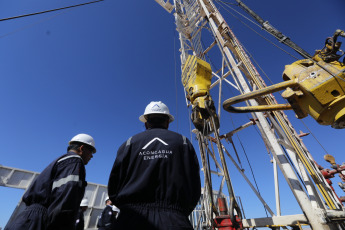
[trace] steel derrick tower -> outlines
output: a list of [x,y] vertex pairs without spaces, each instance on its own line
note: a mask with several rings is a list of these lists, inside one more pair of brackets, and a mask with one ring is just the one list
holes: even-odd
[[[267,106],[275,107],[275,111],[263,112],[251,112],[252,119],[233,130],[224,131],[220,132],[224,112],[221,105],[226,98],[222,98],[222,93],[225,85],[229,86],[239,94],[246,94],[268,87],[265,83],[238,39],[211,0],[174,0],[174,2],[156,0],[161,6],[174,15],[180,43],[180,55],[182,75],[182,82],[185,88],[185,94],[188,107],[192,107],[191,117],[196,128],[193,131],[197,137],[205,180],[204,179],[205,190],[203,200],[203,208],[206,214],[205,218],[199,218],[197,226],[218,227],[220,226],[216,219],[223,214],[218,208],[218,202],[214,193],[214,187],[212,183],[212,174],[216,173],[223,178],[217,194],[228,193],[230,197],[228,215],[233,229],[239,229],[243,227],[300,227],[302,223],[309,225],[314,229],[343,229],[345,214],[342,204],[322,174],[310,153],[283,111],[277,109],[282,108],[272,94],[261,96],[247,100],[247,105],[252,107]],[[272,155],[275,190],[276,209],[274,212],[268,205],[240,168],[223,143],[227,140],[233,144],[231,139],[232,135],[255,124],[259,130],[266,147]],[[240,207],[234,193],[234,187],[229,174],[228,167],[235,167],[248,183],[271,217],[263,218],[245,219],[241,213]],[[277,176],[279,168],[301,209],[303,214],[285,216],[281,215],[279,187]],[[212,69],[208,63],[218,62],[221,69]],[[216,166],[218,173],[211,169],[211,164]],[[226,159],[230,160],[234,165],[229,165]],[[199,89],[205,87],[204,91]],[[207,40],[207,44],[202,43]],[[208,54],[212,52],[212,57]]]

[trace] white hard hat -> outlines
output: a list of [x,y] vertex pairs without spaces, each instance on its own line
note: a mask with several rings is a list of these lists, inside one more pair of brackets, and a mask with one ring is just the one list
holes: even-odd
[[107,203],[108,199],[109,201],[110,199],[108,195],[104,200],[104,203]]
[[81,201],[80,206],[88,206],[89,203],[87,198],[83,198],[85,199],[81,199],[83,200]]
[[147,121],[145,117],[146,115],[153,114],[163,114],[169,116],[169,122],[171,122],[175,119],[174,118],[170,113],[168,108],[165,104],[160,101],[156,102],[157,101],[152,101],[146,106],[144,114],[139,117],[139,120],[145,123]]
[[87,134],[79,134],[75,136],[70,140],[69,144],[71,144],[71,142],[80,142],[88,145],[92,147],[93,147],[94,151],[95,152],[96,152],[95,143],[94,139],[89,135]]

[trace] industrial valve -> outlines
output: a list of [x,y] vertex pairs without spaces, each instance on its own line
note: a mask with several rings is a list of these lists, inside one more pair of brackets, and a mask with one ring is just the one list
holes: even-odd
[[[330,179],[330,178],[334,178],[337,173],[342,181],[338,183],[339,187],[345,192],[345,188],[344,184],[345,180],[345,163],[341,164],[343,165],[336,164],[335,160],[333,156],[329,154],[328,154],[324,156],[324,159],[331,164],[331,168],[333,169],[325,169],[321,166],[317,164],[316,164],[329,185],[336,195],[334,188],[332,186],[332,182]],[[340,202],[345,202],[345,197],[339,197],[337,196]]]
[[[344,51],[340,50],[341,42],[337,42],[338,35],[345,37],[345,31],[337,30],[332,37],[326,39],[325,47],[321,50],[317,50],[312,59],[307,59],[299,60],[285,67],[283,74],[283,79],[285,82],[280,83],[258,90],[245,94],[234,97],[224,101],[223,105],[224,109],[230,112],[242,112],[267,111],[293,109],[296,114],[297,118],[303,118],[309,115],[313,117],[320,125],[330,125],[334,128],[338,129],[345,128],[345,63],[338,60],[344,55]],[[254,99],[267,94],[279,91],[285,89],[282,95],[289,103],[288,105],[266,105],[243,107],[233,107],[230,105],[250,99]]]

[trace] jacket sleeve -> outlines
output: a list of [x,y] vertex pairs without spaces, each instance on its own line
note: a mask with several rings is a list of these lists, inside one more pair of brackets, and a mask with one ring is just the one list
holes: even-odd
[[75,225],[75,230],[84,230],[84,215],[83,211],[79,208],[77,218]]
[[129,155],[131,146],[130,145],[130,138],[129,140],[121,145],[117,152],[117,155],[108,180],[108,195],[113,204],[114,204],[118,207],[121,207],[121,203],[118,198],[118,195],[124,185],[126,180],[127,170],[129,162]]
[[189,168],[189,180],[190,180],[187,186],[189,186],[190,196],[189,206],[187,208],[189,214],[193,211],[199,200],[201,195],[201,187],[200,172],[200,168],[198,159],[194,148],[188,139],[187,140],[187,146],[185,155],[188,156],[189,160],[184,162],[188,162],[188,165],[185,166]]
[[85,168],[81,158],[73,157],[59,162],[59,160],[55,166],[55,172],[53,176],[54,177],[52,185],[51,197],[50,198],[51,202],[48,208],[48,229],[51,230],[53,229],[56,230],[74,229],[77,214],[81,201],[83,197],[86,185],[85,178]]

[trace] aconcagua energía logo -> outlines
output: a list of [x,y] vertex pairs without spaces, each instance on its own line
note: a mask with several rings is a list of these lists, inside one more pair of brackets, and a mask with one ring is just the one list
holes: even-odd
[[159,138],[157,137],[155,137],[145,145],[139,153],[139,156],[143,156],[143,160],[150,160],[166,158],[167,159],[169,155],[173,154],[172,153],[172,150],[167,149],[169,148],[164,149],[152,150],[147,150],[148,148],[153,142],[158,141],[162,143],[163,145],[168,146],[168,144]]
[[154,111],[161,111],[161,109],[159,105],[157,104],[156,104],[152,106],[151,110]]

